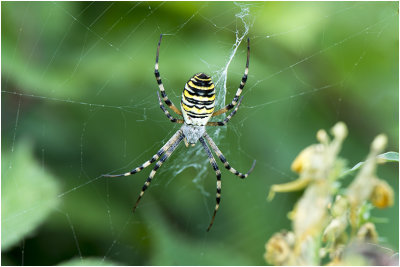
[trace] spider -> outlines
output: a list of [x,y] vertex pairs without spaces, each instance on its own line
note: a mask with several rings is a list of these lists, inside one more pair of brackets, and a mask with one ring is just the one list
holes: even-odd
[[[254,168],[256,160],[254,161],[249,171],[245,174],[238,172],[236,169],[232,168],[220,150],[210,136],[206,133],[206,126],[224,126],[236,113],[241,103],[243,96],[239,99],[246,82],[248,73],[250,49],[250,41],[248,37],[247,42],[247,58],[245,71],[238,89],[231,103],[214,113],[215,99],[215,88],[210,76],[203,73],[198,73],[191,77],[185,85],[182,95],[181,104],[181,111],[176,107],[168,97],[165,91],[159,72],[159,53],[162,37],[161,33],[157,48],[155,67],[155,75],[161,95],[157,92],[160,107],[166,116],[171,122],[175,123],[184,124],[152,158],[144,163],[140,166],[126,173],[113,175],[102,175],[108,177],[115,177],[128,176],[139,172],[154,162],[158,160],[142,188],[133,210],[135,211],[145,191],[149,186],[157,171],[162,165],[171,155],[183,139],[186,146],[194,146],[199,140],[202,145],[216,174],[217,182],[216,204],[212,218],[207,230],[208,232],[214,223],[215,217],[220,205],[221,189],[221,173],[214,157],[207,143],[208,143],[224,165],[224,167],[232,173],[243,179],[247,177],[251,173]],[[235,108],[223,121],[211,122],[209,118],[223,114],[232,109]],[[163,100],[167,106],[178,115],[183,116],[183,119],[177,119],[173,117],[165,107],[162,101]]]

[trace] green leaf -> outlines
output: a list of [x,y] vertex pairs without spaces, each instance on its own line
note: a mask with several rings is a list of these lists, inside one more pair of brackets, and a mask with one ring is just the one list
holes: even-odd
[[58,202],[57,194],[59,193],[59,185],[51,174],[34,160],[32,153],[32,147],[28,142],[24,141],[17,144],[13,152],[9,150],[3,152],[1,187],[2,198],[1,205],[1,239],[2,251],[8,249],[19,242],[21,239],[30,234],[41,224],[53,209],[57,206]]
[[[387,152],[377,156],[378,162],[378,163],[395,162],[399,162],[399,153],[397,152]],[[358,163],[350,169],[344,170],[340,176],[341,177],[343,177],[349,174],[354,172],[359,169],[363,166],[365,162],[363,161]]]
[[388,152],[381,154],[377,156],[377,158],[385,160],[383,161],[385,162],[399,162],[399,153],[397,152]]
[[74,258],[67,261],[65,261],[57,265],[64,266],[116,266],[121,264],[119,264],[108,260],[104,260],[103,258],[87,257],[89,258],[81,258],[83,259],[78,258]]

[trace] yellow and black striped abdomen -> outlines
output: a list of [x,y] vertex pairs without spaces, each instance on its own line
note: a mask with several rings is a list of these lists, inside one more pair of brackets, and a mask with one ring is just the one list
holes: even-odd
[[215,87],[210,77],[203,73],[198,73],[193,76],[186,84],[182,94],[181,107],[184,118],[186,124],[191,125],[202,126],[206,125],[211,116],[214,111],[215,101]]

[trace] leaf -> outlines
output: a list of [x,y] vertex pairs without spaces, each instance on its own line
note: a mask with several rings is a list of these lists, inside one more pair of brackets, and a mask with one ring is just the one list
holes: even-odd
[[[399,153],[397,152],[387,152],[377,156],[378,162],[378,163],[395,162],[399,162]],[[350,169],[344,170],[340,176],[341,177],[343,177],[361,168],[361,166],[363,166],[365,162],[363,161],[358,163]]]
[[382,159],[383,161],[384,162],[399,162],[399,153],[397,152],[388,152],[381,154],[376,157],[379,159],[380,159],[379,162],[380,164]]
[[61,266],[116,266],[121,264],[107,260],[105,260],[102,258],[89,257],[87,258],[81,258],[83,259],[78,258],[74,258],[63,262],[57,265]]
[[34,160],[32,153],[32,147],[28,142],[24,141],[16,145],[14,152],[8,151],[3,152],[1,187],[2,198],[1,205],[1,238],[2,252],[16,244],[23,238],[30,234],[40,225],[59,202],[57,196],[59,192],[59,185],[54,177]]

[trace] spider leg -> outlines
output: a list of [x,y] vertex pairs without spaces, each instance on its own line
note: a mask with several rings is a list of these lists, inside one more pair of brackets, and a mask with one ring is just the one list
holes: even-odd
[[213,122],[209,122],[205,125],[210,126],[222,126],[226,125],[229,121],[236,113],[240,105],[243,98],[243,95],[239,100],[235,108],[223,121]]
[[180,134],[175,142],[170,146],[166,152],[156,164],[150,174],[142,188],[141,192],[139,196],[133,209],[134,213],[136,209],[146,189],[147,189],[155,175],[157,170],[161,167],[163,163],[167,160],[178,146],[182,140],[184,136],[180,132]]
[[166,93],[160,76],[159,69],[158,61],[159,59],[159,53],[162,36],[162,34],[161,33],[157,48],[156,58],[155,67],[155,75],[161,94],[162,97],[164,101],[176,114],[181,115],[182,115],[182,113],[169,99]]
[[161,99],[158,91],[157,90],[157,94],[159,101],[159,103],[160,107],[169,120],[174,123],[182,123],[185,121],[181,119],[177,119],[170,115],[170,114],[166,108],[164,106]]
[[221,195],[221,173],[213,156],[207,144],[203,138],[202,136],[199,140],[203,146],[208,156],[210,163],[212,166],[216,174],[217,180],[217,187],[216,200],[216,204],[212,218],[210,223],[207,229],[207,233],[210,230],[214,222],[216,214],[219,208],[220,199]]
[[254,160],[252,165],[250,169],[247,173],[244,174],[239,172],[235,169],[231,167],[229,163],[224,156],[220,150],[215,143],[207,133],[205,133],[204,136],[205,137],[215,153],[216,153],[219,158],[224,165],[224,167],[232,173],[243,179],[248,177],[248,176],[253,170],[255,166],[256,160]]
[[108,177],[116,177],[127,176],[138,173],[139,172],[150,165],[150,164],[154,162],[168,150],[178,139],[182,137],[182,131],[178,130],[162,148],[149,160],[144,163],[140,166],[128,172],[121,174],[112,175],[108,174],[101,176]]
[[212,114],[212,117],[220,115],[226,112],[231,109],[236,105],[239,98],[246,83],[247,79],[249,65],[250,47],[250,41],[248,37],[247,42],[248,42],[247,47],[247,58],[245,71],[243,76],[239,87],[234,98],[233,98],[232,102],[227,105],[223,108],[217,111]]

